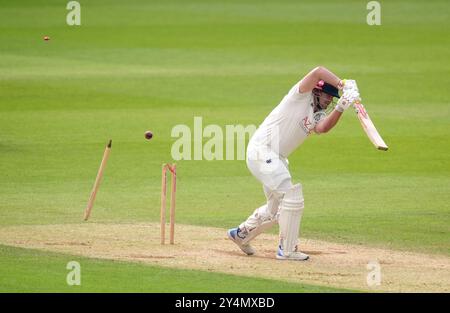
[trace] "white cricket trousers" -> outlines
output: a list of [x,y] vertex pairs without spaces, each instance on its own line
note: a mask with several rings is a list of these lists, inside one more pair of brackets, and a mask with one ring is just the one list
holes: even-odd
[[266,198],[266,203],[254,211],[239,227],[249,231],[259,226],[264,222],[274,220],[279,210],[280,202],[285,192],[293,187],[290,173],[288,167],[288,160],[266,146],[260,146],[251,141],[250,142],[247,148],[247,165],[251,173],[261,182]]

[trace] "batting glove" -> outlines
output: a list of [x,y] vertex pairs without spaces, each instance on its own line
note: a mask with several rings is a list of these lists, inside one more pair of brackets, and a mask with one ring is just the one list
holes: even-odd
[[336,107],[335,105],[335,110],[342,113],[343,112],[351,105],[357,100],[360,100],[360,96],[358,91],[353,89],[350,89],[345,91],[338,101]]
[[344,92],[348,90],[354,90],[358,91],[358,88],[355,80],[344,79],[346,80],[342,81],[344,82],[343,86],[343,90]]

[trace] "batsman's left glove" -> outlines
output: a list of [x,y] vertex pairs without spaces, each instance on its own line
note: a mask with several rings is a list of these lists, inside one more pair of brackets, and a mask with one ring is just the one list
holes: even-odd
[[354,90],[358,91],[358,88],[355,80],[346,79],[344,80],[343,81],[343,90],[344,92],[350,90]]
[[345,90],[343,94],[338,101],[336,107],[335,105],[335,110],[342,113],[343,112],[351,105],[357,100],[360,100],[360,96],[358,91],[353,89],[347,89],[349,90]]

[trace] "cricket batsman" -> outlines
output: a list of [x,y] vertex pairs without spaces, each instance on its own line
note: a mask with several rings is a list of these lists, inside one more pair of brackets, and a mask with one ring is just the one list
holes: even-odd
[[[257,236],[271,227],[278,222],[280,231],[278,249],[276,258],[282,260],[307,260],[310,256],[299,251],[297,244],[304,205],[304,200],[301,183],[293,184],[288,167],[288,158],[291,153],[302,144],[311,133],[321,134],[327,132],[335,126],[343,113],[355,101],[361,99],[354,80],[342,80],[326,68],[319,66],[310,71],[307,75],[292,87],[279,104],[266,118],[251,138],[247,148],[247,165],[250,171],[262,184],[266,199],[266,203],[257,209],[242,223],[236,228],[228,229],[228,236],[246,255],[253,255],[255,251],[250,242]],[[333,98],[338,99],[336,106],[331,105]]]

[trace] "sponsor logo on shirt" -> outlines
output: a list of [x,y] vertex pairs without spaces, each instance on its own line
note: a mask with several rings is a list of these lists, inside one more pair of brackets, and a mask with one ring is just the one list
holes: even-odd
[[309,120],[308,116],[304,118],[303,118],[301,122],[301,126],[303,130],[304,130],[306,134],[310,134],[312,130],[314,127],[310,120]]

